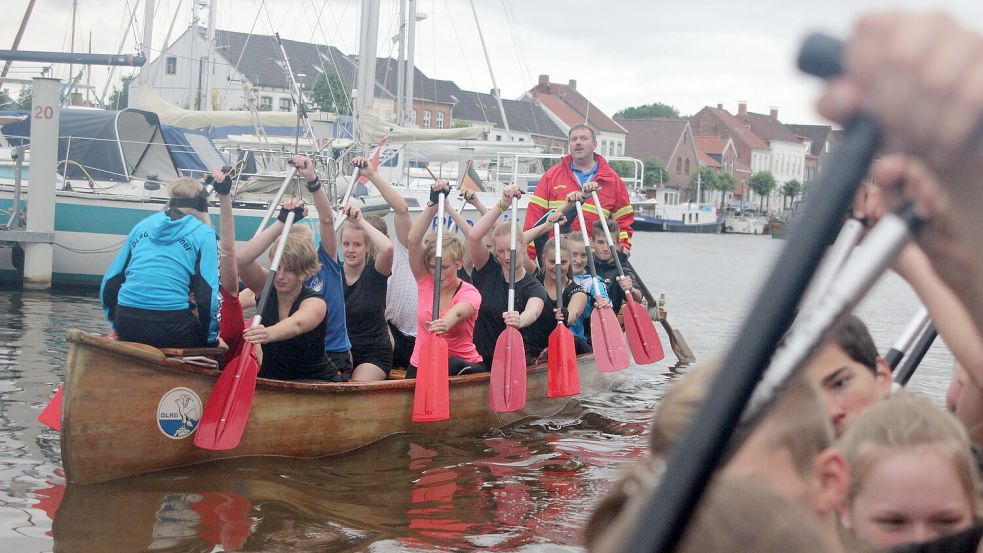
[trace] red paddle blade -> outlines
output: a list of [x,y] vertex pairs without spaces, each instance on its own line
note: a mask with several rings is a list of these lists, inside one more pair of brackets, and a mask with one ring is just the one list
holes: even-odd
[[630,363],[628,352],[622,332],[616,316],[610,308],[594,309],[591,315],[591,334],[593,349],[598,370],[602,372],[614,372],[627,368]]
[[54,395],[46,406],[42,411],[37,418],[38,421],[52,429],[57,431],[61,431],[62,397],[62,386],[59,386]]
[[562,397],[580,394],[580,389],[574,338],[568,328],[562,324],[558,324],[549,337],[548,346],[548,374],[547,397]]
[[633,300],[629,295],[626,304],[626,310],[624,318],[625,332],[630,350],[636,364],[643,365],[654,363],[664,359],[665,353],[653,322],[644,308]]
[[444,338],[438,335],[431,335],[423,345],[422,355],[417,374],[414,392],[414,403],[412,417],[412,422],[430,422],[450,419],[448,371],[448,345]]
[[491,371],[489,406],[494,412],[506,412],[520,410],[526,405],[526,363],[523,337],[515,327],[507,327],[505,331],[499,336],[494,353]]
[[216,383],[205,405],[194,442],[197,447],[213,450],[226,450],[233,449],[239,445],[246,426],[254,396],[259,364],[255,355],[255,345],[251,342],[245,342],[239,355],[228,363]]

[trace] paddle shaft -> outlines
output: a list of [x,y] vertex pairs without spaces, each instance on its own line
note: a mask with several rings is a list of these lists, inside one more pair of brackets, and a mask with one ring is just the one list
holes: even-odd
[[[354,171],[347,189],[341,200],[340,206],[346,205],[350,200],[352,192],[357,181],[360,168],[356,167]],[[334,229],[337,233],[337,231],[347,218],[347,215],[342,212],[339,216],[335,218]]]
[[925,355],[932,345],[937,336],[937,331],[932,323],[929,322],[919,338],[914,344],[904,363],[901,364],[895,376],[895,382],[901,386],[906,386],[913,374]]
[[592,248],[589,236],[587,232],[581,202],[575,204],[579,224],[587,255],[588,265],[592,280],[592,285],[595,294],[598,299],[602,297],[595,266]]
[[[554,247],[555,275],[556,305],[559,309],[562,315],[563,303],[561,280],[562,270],[561,265],[561,261],[559,223],[554,221]],[[567,322],[565,321],[559,321],[558,324],[564,324]]]
[[440,294],[442,267],[443,218],[444,204],[446,195],[440,192],[438,195],[436,221],[437,219],[437,233],[435,249],[434,283],[432,321],[435,321],[439,319]]
[[508,306],[508,311],[514,311],[515,307],[516,255],[517,214],[517,210],[518,198],[513,196],[511,200],[511,207],[510,226],[511,224],[509,275]]
[[276,209],[280,206],[281,200],[288,186],[292,182],[298,171],[296,167],[292,167],[288,174],[284,179],[277,193],[271,202],[253,236],[255,238],[266,226]]
[[[673,550],[679,541],[714,472],[721,463],[731,435],[763,371],[793,319],[793,315],[830,240],[830,230],[838,226],[867,170],[880,141],[877,125],[871,117],[859,116],[850,124],[843,141],[820,177],[823,194],[813,195],[800,223],[793,228],[778,260],[758,293],[754,318],[746,319],[721,365],[728,369],[719,373],[705,396],[714,400],[704,402],[671,452],[667,469],[655,491],[642,499],[635,520],[629,522],[627,534],[608,538],[620,552],[649,551],[664,553]],[[824,52],[809,52],[805,59],[818,58],[824,62],[838,64],[840,50],[828,49]]]
[[884,356],[885,360],[893,371],[897,368],[904,357],[911,348],[917,337],[922,334],[927,327],[931,322],[927,309],[923,305],[916,314],[912,318],[903,330],[896,341]]
[[850,218],[842,227],[834,243],[829,249],[821,262],[815,278],[804,299],[799,310],[801,313],[809,310],[827,290],[831,282],[847,260],[854,248],[863,236],[864,226],[857,218]]
[[[606,220],[602,220],[601,223],[605,237],[611,251],[611,254],[614,259],[620,278],[625,276],[623,268],[616,250],[615,245]],[[601,213],[602,208],[596,191],[592,191],[591,194],[599,214]],[[626,293],[630,295],[630,291]]]

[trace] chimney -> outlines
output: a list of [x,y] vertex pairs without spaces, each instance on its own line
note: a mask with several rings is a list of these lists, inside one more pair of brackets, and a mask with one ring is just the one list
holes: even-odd
[[717,105],[717,109],[720,110],[724,109],[723,108],[723,104],[722,103],[718,103]]
[[549,79],[549,75],[545,74],[540,74],[538,80],[537,91],[549,94],[549,86],[550,82]]
[[490,94],[493,98],[497,99],[498,98],[500,94],[500,90],[498,89],[493,88],[491,89],[490,90]]
[[778,108],[776,107],[771,107],[770,110],[770,117],[777,120],[778,118]]
[[747,102],[745,101],[739,101],[738,104],[738,116],[744,116],[747,112]]
[[568,82],[569,87],[575,90],[576,90],[577,85],[577,81],[574,79],[570,79]]

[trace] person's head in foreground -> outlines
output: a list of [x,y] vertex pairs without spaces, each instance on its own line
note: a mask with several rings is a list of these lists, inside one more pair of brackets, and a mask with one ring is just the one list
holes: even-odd
[[842,524],[861,539],[875,546],[891,546],[900,544],[925,542],[969,528],[979,515],[980,482],[970,449],[966,432],[954,417],[925,398],[902,392],[869,408],[859,415],[836,444],[848,463],[851,481],[847,496],[839,510]]
[[[724,467],[724,475],[760,482],[811,512],[829,536],[836,536],[834,516],[836,506],[842,502],[849,482],[845,463],[840,453],[831,447],[833,438],[828,415],[819,393],[811,382],[803,378],[796,378],[791,382],[768,414]],[[656,412],[650,437],[650,452],[654,458],[665,458],[680,438],[697,411],[719,369],[716,364],[707,364],[693,369],[670,388]],[[630,475],[625,481],[619,482],[601,503],[588,524],[587,533],[589,539],[603,532],[633,494]]]
[[819,387],[825,400],[836,435],[842,435],[854,417],[867,407],[886,398],[891,392],[891,371],[884,359],[879,356],[875,345],[864,323],[852,314],[846,316],[834,330],[827,343],[820,349],[807,366],[806,373]]

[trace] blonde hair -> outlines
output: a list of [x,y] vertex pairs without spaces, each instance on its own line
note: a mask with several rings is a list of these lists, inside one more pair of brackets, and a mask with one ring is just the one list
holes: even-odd
[[[510,235],[511,231],[511,221],[502,221],[497,224],[494,228],[492,234],[493,239],[502,236]],[[517,227],[516,231],[517,235],[517,243],[521,241],[521,237],[522,229]]]
[[[811,471],[816,455],[833,444],[833,433],[824,401],[818,389],[806,378],[800,376],[793,379],[788,385],[755,432],[765,437],[768,447],[784,449],[789,452],[795,468],[800,475],[806,475]],[[721,369],[719,359],[715,359],[694,368],[670,388],[663,399],[653,420],[649,443],[652,456],[667,456],[671,447],[678,442],[708,392],[713,379]]]
[[[657,467],[666,461],[670,450],[680,439],[706,396],[713,380],[720,370],[720,359],[712,359],[697,366],[670,387],[659,406],[652,423],[649,443],[651,458],[634,466],[610,491],[596,509],[587,525],[588,544],[607,528],[624,509],[632,496],[636,495],[643,485],[651,485]],[[755,436],[763,436],[768,448],[782,448],[788,452],[796,472],[804,476],[812,470],[816,457],[833,443],[833,432],[824,402],[819,390],[807,379],[801,376],[790,382],[779,399],[755,431]]]
[[[281,260],[280,269],[288,270],[297,274],[301,280],[305,281],[317,273],[320,268],[316,250],[313,241],[313,234],[307,226],[293,225],[288,235]],[[269,249],[268,256],[272,261],[279,239]]]
[[[841,551],[839,546],[824,533],[817,520],[805,507],[793,502],[759,483],[723,476],[715,479],[701,501],[689,523],[678,546],[673,550],[677,553],[742,553],[749,550],[758,553],[816,553]],[[633,502],[627,510],[622,503],[612,512],[613,505],[602,502],[588,524],[585,534],[585,542],[588,550],[595,551],[605,533],[623,533],[628,527],[617,516],[622,512],[631,512],[639,503]],[[616,485],[623,489],[631,490],[635,496],[651,491],[658,482],[657,468],[646,462],[636,466],[629,477]]]
[[[464,258],[464,247],[459,237],[450,233],[444,233],[442,247],[442,259],[453,262],[462,261]],[[424,247],[423,252],[424,261],[428,268],[436,262],[436,233],[432,232],[426,235],[423,242]]]
[[[167,185],[167,192],[169,197],[174,198],[195,198],[204,190],[204,186],[198,181],[190,177],[180,177],[171,181]],[[174,209],[183,214],[193,216],[207,226],[211,228],[211,220],[207,212],[199,212],[193,208],[183,207],[175,207]]]
[[[555,259],[555,249],[559,247],[560,252],[565,252],[569,254],[570,250],[568,240],[562,236],[555,236],[548,239],[543,248],[542,252],[544,263],[546,259]],[[572,264],[568,266],[565,276],[568,280],[572,279]],[[553,251],[553,255],[549,254]]]
[[862,487],[865,477],[877,462],[894,453],[914,449],[932,449],[950,460],[963,487],[972,504],[974,515],[979,516],[980,479],[973,457],[967,432],[953,416],[927,399],[904,391],[893,394],[887,399],[869,407],[859,414],[836,443],[837,448],[842,452],[848,465],[851,481],[847,496],[847,504],[852,503]]

